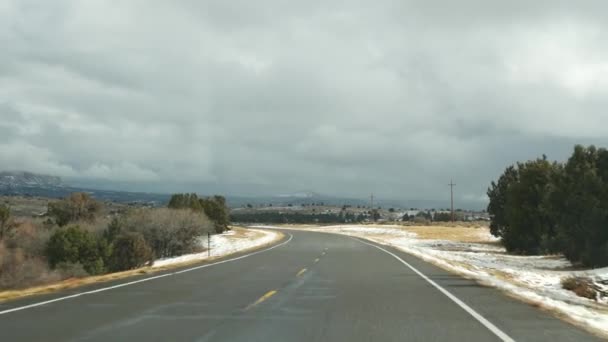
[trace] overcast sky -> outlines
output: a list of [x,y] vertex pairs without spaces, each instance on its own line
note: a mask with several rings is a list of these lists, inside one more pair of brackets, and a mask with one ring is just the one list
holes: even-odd
[[83,180],[114,181],[145,189],[175,191],[191,185],[203,193],[208,185],[233,194],[269,194],[308,190],[330,195],[362,197],[373,191],[380,198],[440,199],[449,196],[450,177],[457,183],[456,199],[483,200],[488,185],[510,163],[547,154],[550,159],[566,159],[575,143],[608,146],[608,1],[304,1],[59,1],[0,0],[0,170],[27,170]]

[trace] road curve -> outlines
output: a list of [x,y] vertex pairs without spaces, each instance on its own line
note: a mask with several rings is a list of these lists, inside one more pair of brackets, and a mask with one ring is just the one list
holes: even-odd
[[[2,341],[359,341],[594,341],[598,338],[533,307],[510,298],[495,289],[485,287],[447,272],[402,252],[344,236],[309,232],[289,231],[285,234],[294,238],[281,246],[232,261],[184,272],[169,272],[158,278],[140,282],[144,277],[41,296],[0,304],[0,328]],[[42,305],[38,303],[77,294],[87,293]],[[132,284],[99,291],[95,291],[126,283]]]

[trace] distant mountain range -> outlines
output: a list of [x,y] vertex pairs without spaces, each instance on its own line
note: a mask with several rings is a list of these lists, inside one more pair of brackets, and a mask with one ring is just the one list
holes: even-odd
[[[65,197],[73,192],[87,192],[99,200],[106,201],[113,201],[121,203],[144,203],[159,206],[167,204],[171,194],[161,193],[114,190],[106,188],[101,189],[93,184],[81,183],[77,185],[67,184],[59,177],[39,174],[23,171],[0,171],[0,195],[15,195],[57,198]],[[273,206],[309,204],[313,203],[340,206],[344,205],[359,206],[369,206],[371,201],[367,198],[349,198],[319,194],[311,191],[299,191],[299,192],[269,196],[237,196],[226,194],[228,205],[232,207],[242,207],[248,204],[259,206],[272,204]],[[405,200],[385,199],[381,198],[374,198],[374,206],[380,206],[384,208],[395,208],[440,209],[449,207],[449,201],[433,200]],[[456,208],[469,209],[483,209],[484,203],[460,200]],[[210,193],[203,193],[203,195],[222,194],[220,190]],[[117,185],[114,189],[125,189],[121,186]],[[193,187],[191,191],[201,193]]]
[[11,195],[32,196],[54,198],[63,198],[74,192],[85,192],[90,194],[99,200],[104,201],[113,201],[121,203],[144,203],[152,205],[165,205],[168,201],[171,195],[163,194],[132,192],[92,189],[84,187],[74,187],[64,183],[60,177],[47,175],[37,174],[25,171],[0,171],[0,195]]
[[313,192],[305,191],[301,191],[299,192],[288,194],[281,194],[276,196],[276,197],[283,198],[312,198],[319,197],[319,194]]
[[61,178],[56,176],[44,175],[23,171],[2,171],[0,174],[0,188],[32,187],[40,187],[44,188],[53,187],[59,187],[63,186]]

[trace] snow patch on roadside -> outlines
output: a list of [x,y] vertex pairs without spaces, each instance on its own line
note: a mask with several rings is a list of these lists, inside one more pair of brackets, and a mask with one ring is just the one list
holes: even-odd
[[[224,256],[238,252],[268,244],[276,240],[279,235],[277,232],[268,230],[261,230],[247,229],[242,236],[238,236],[234,230],[225,232],[221,234],[212,235],[210,243],[211,249],[210,256],[211,258]],[[152,267],[160,267],[187,262],[198,261],[209,259],[208,253],[206,250],[203,252],[184,255],[175,257],[160,259],[156,260]],[[207,237],[199,239],[201,247],[207,249]]]

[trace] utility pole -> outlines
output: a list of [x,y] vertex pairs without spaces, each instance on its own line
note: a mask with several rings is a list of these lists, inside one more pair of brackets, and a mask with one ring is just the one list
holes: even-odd
[[375,215],[374,204],[374,197],[373,192],[370,197],[371,202],[370,207],[370,213],[372,221],[376,221]]
[[451,196],[451,221],[453,224],[454,220],[454,214],[453,197],[453,188],[456,184],[455,185],[451,179],[449,186],[450,186]]

